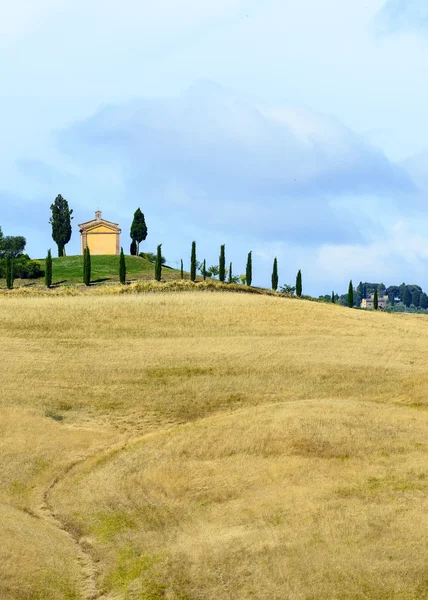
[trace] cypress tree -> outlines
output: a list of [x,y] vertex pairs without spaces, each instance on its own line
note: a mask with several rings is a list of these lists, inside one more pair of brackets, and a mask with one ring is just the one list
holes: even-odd
[[196,242],[194,241],[192,242],[191,257],[190,274],[190,278],[192,282],[195,282],[196,278],[197,261],[196,256]]
[[221,245],[220,251],[219,264],[219,280],[222,282],[226,281],[225,280],[225,245]]
[[181,280],[185,279],[184,278],[183,262],[182,258],[181,260]]
[[374,310],[378,310],[378,289],[376,288],[374,292],[373,305]]
[[83,281],[86,286],[90,286],[91,276],[91,258],[90,251],[89,247],[86,247],[84,251],[83,264]]
[[157,245],[157,252],[155,266],[155,277],[156,281],[160,282],[161,281],[162,269],[162,259],[161,248],[162,244]]
[[332,291],[331,300],[332,303],[335,303],[335,296],[334,291]]
[[136,254],[139,255],[139,246],[140,242],[146,240],[147,236],[147,228],[144,215],[139,207],[135,212],[133,220],[130,231],[130,236],[132,240],[136,242]]
[[427,294],[423,292],[420,297],[420,307],[423,309],[427,309],[428,307],[428,298]]
[[275,292],[277,290],[278,286],[278,273],[277,258],[275,257],[273,264],[273,268],[271,280],[272,284],[272,288]]
[[203,264],[203,278],[205,282],[206,279],[206,259],[204,259]]
[[299,270],[296,277],[296,295],[299,297],[303,296],[302,295],[302,279],[301,270]]
[[402,300],[405,306],[408,308],[410,307],[412,300],[412,296],[407,286],[406,286],[404,290],[403,296]]
[[252,254],[251,250],[248,254],[247,260],[246,271],[246,284],[251,287],[252,279]]
[[353,307],[354,301],[354,296],[352,280],[350,280],[348,291],[348,307],[351,308]]
[[45,284],[47,288],[50,288],[52,284],[52,260],[51,251],[49,248],[47,255],[45,265]]
[[120,282],[123,286],[126,282],[126,267],[125,256],[123,250],[123,248],[121,248],[119,266],[119,274]]
[[14,267],[13,260],[10,254],[8,254],[6,261],[6,284],[8,289],[13,289],[14,281]]
[[66,244],[70,241],[72,233],[71,223],[73,210],[69,208],[68,202],[59,194],[51,206],[52,215],[49,222],[52,226],[52,237],[58,247],[58,256],[61,257],[65,255],[64,248]]
[[232,283],[232,279],[233,275],[232,270],[232,262],[230,262],[228,278],[228,282],[229,284]]

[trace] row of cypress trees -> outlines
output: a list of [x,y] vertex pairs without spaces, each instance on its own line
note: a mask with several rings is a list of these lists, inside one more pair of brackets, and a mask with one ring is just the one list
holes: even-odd
[[[87,286],[89,286],[91,281],[91,256],[89,247],[84,248],[83,261],[83,283]],[[52,286],[53,264],[51,250],[48,251],[45,263],[45,284],[48,289]],[[119,279],[121,284],[126,284],[126,263],[123,248],[121,248],[119,263]],[[11,270],[7,270],[6,282],[9,289],[13,286],[13,265]],[[9,283],[11,280],[10,286],[9,288]]]
[[[218,274],[220,282],[225,282],[226,278],[226,265],[225,246],[224,244],[220,246],[219,265]],[[193,240],[191,249],[190,270],[190,277],[191,281],[196,281],[197,266],[198,266],[196,251],[196,242]],[[248,286],[252,286],[252,251],[250,251],[247,257],[245,281]],[[278,274],[278,262],[276,256],[273,263],[273,267],[271,279],[272,289],[276,291],[278,288],[279,279]],[[296,285],[295,287],[297,296],[302,297],[302,277],[301,270],[299,270],[296,279]],[[228,282],[230,283],[234,281],[233,272],[233,267],[232,262],[230,262],[228,274]],[[204,281],[207,275],[206,266],[206,260],[204,259],[201,270]],[[180,271],[181,279],[184,279],[183,261],[181,258]]]
[[[198,265],[196,251],[196,243],[194,240],[191,247],[190,270],[190,280],[194,282],[196,279]],[[220,245],[219,266],[218,271],[219,281],[225,282],[226,278],[226,266],[225,245]],[[252,252],[250,251],[247,258],[246,273],[246,281],[247,285],[251,286],[252,280]],[[230,261],[228,273],[228,283],[233,283],[233,265]],[[204,280],[206,280],[207,273],[206,266],[206,259],[203,260],[201,271]],[[183,261],[181,258],[180,267],[180,273],[181,279],[184,279]]]

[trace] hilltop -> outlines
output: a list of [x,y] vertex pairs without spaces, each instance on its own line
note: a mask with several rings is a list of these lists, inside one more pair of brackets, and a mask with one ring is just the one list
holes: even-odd
[[[83,263],[83,256],[78,255],[58,258],[53,258],[53,285],[82,283]],[[95,283],[119,282],[119,256],[111,255],[96,255],[91,257],[92,275],[91,279]],[[126,255],[127,280],[148,280],[154,278],[154,264],[141,257]],[[163,279],[167,280],[177,278],[180,272],[169,267],[163,266]],[[45,260],[40,260],[43,269],[45,264]]]
[[338,306],[255,294],[101,294],[20,296],[13,294],[0,298],[0,339],[2,375],[0,446],[0,597],[18,600],[23,598],[60,600],[180,598],[210,600],[286,598],[290,600],[398,600],[428,597],[426,566],[428,559],[427,537],[428,479],[426,475],[428,427],[426,366],[428,358],[428,322],[421,316],[357,311]]

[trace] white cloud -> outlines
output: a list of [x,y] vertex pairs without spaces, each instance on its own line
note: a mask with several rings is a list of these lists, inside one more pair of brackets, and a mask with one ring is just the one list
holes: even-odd
[[351,215],[336,202],[337,198],[349,197],[349,203],[353,206],[357,194],[382,197],[386,194],[411,192],[413,184],[403,171],[389,162],[384,155],[336,120],[304,109],[288,107],[272,110],[211,82],[200,82],[178,98],[136,100],[126,104],[107,107],[89,119],[72,126],[60,136],[61,146],[70,156],[93,168],[105,164],[120,165],[131,197],[137,189],[157,201],[162,210],[187,212],[194,223],[210,221],[215,226],[227,230],[239,219],[242,226],[263,236],[282,235],[314,244],[324,240],[355,239],[360,238],[367,213]]
[[383,7],[376,16],[376,25],[380,33],[390,33],[416,31],[424,31],[428,30],[428,7],[425,0],[387,0]]

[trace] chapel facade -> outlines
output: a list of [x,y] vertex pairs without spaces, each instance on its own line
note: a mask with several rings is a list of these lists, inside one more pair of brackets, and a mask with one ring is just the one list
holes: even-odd
[[81,240],[81,253],[83,254],[86,247],[88,247],[92,255],[120,255],[120,236],[121,230],[117,224],[106,220],[102,218],[102,212],[98,210],[95,213],[95,218],[79,225]]

